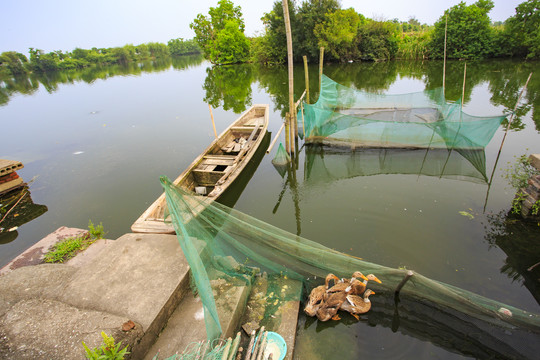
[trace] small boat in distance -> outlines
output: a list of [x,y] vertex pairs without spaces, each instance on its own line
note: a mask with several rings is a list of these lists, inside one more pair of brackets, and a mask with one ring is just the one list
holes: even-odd
[[[203,153],[196,158],[191,165],[172,183],[200,196],[204,203],[208,204],[218,199],[240,174],[253,156],[260,145],[267,131],[269,116],[269,104],[264,104],[254,105],[246,111],[214,140]],[[165,221],[166,203],[164,192],[131,226],[132,231],[138,233],[174,233],[173,224]]]

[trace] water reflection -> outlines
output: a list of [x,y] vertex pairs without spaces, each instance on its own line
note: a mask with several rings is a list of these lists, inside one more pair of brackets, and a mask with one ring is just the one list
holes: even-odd
[[529,290],[539,304],[540,304],[540,269],[540,245],[538,241],[538,229],[532,228],[521,219],[514,216],[506,211],[502,211],[496,214],[492,214],[488,216],[488,224],[484,227],[486,228],[485,239],[490,246],[500,248],[507,256],[504,265],[500,268],[501,273],[505,274],[513,281],[519,281]]
[[253,72],[253,66],[249,64],[244,64],[235,66],[213,66],[206,69],[206,78],[202,87],[206,92],[203,101],[215,108],[222,106],[224,110],[232,110],[236,113],[240,113],[246,110],[248,106],[251,106],[252,98],[252,92],[251,85],[254,79]]
[[57,91],[60,84],[73,84],[80,81],[87,83],[92,83],[97,80],[105,80],[116,76],[139,75],[145,73],[165,71],[171,67],[178,70],[183,70],[200,64],[205,59],[200,55],[191,55],[189,56],[176,57],[139,63],[131,63],[123,65],[101,66],[96,66],[75,70],[50,72],[3,78],[0,78],[0,106],[8,103],[11,97],[17,94],[31,95],[39,88],[40,84],[50,93]]
[[25,186],[21,189],[14,190],[6,194],[0,196],[0,206],[2,211],[0,213],[0,244],[6,244],[16,239],[18,235],[17,228],[31,221],[45,213],[47,210],[47,206],[43,205],[35,204],[32,199],[28,186]]
[[358,149],[354,151],[316,145],[310,145],[305,148],[304,180],[306,184],[328,183],[342,179],[346,179],[361,176],[368,176],[384,174],[423,175],[487,184],[486,168],[486,161],[484,149],[442,149]]

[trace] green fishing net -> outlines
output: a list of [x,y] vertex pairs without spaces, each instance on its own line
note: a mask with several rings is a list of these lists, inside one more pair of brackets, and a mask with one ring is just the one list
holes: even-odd
[[331,144],[363,147],[432,148],[451,148],[472,149],[486,147],[506,115],[487,117],[470,116],[461,110],[461,102],[450,103],[445,100],[442,88],[407,94],[390,95],[371,93],[343,86],[323,75],[319,100],[314,104],[304,104],[297,116],[297,120],[307,143],[327,143]]
[[[382,280],[382,284],[368,284],[377,294],[373,299],[372,313],[383,318],[383,322],[394,322],[392,313],[397,312],[395,290],[409,270],[389,268],[335,251],[317,243],[283,230],[236,210],[215,202],[209,205],[204,204],[200,198],[173,185],[167,177],[161,177],[169,209],[179,242],[191,268],[198,292],[204,305],[208,341],[221,337],[220,315],[215,307],[222,293],[217,289],[222,283],[251,287],[262,273],[299,282],[305,286],[304,296],[315,286],[321,284],[328,273],[333,273],[340,277],[350,277],[353,271],[359,270],[366,274],[372,273]],[[399,294],[401,304],[405,304],[407,311],[401,318],[401,323],[408,323],[406,333],[421,337],[434,330],[448,341],[464,342],[478,350],[471,351],[475,356],[508,354],[517,358],[534,358],[536,342],[540,333],[540,316],[425,277],[414,272]],[[273,303],[277,293],[285,289],[278,286],[263,300]],[[265,318],[273,317],[272,310],[280,307],[266,308]],[[284,300],[302,300],[299,292]]]
[[285,174],[287,170],[287,165],[290,163],[291,159],[290,155],[287,153],[282,143],[281,142],[274,158],[271,162],[276,169],[282,178]]

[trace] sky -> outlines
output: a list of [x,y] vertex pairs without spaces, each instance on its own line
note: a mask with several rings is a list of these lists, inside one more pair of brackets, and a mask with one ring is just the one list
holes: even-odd
[[[169,39],[180,38],[189,39],[195,36],[189,25],[199,13],[207,15],[209,7],[217,5],[217,0],[95,0],[91,1],[71,0],[2,0],[2,19],[0,23],[0,53],[7,51],[16,51],[28,55],[28,47],[41,49],[47,52],[58,50],[71,51],[77,47],[87,49],[94,47],[102,48],[122,46],[129,44],[136,45],[149,42],[167,43]],[[422,23],[433,24],[449,8],[459,3],[461,0],[341,0],[342,9],[351,7],[366,17],[380,19],[392,19],[397,18],[405,22],[413,16]],[[246,35],[250,36],[262,33],[263,25],[260,19],[267,12],[272,11],[274,0],[233,0],[234,5],[241,7],[246,25]],[[502,21],[515,14],[515,7],[525,0],[494,0],[495,5],[489,15],[493,21]],[[464,0],[469,5],[477,0]]]

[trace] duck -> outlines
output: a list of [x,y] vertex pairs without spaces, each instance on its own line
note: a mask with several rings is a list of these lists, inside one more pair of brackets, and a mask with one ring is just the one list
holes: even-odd
[[358,314],[363,314],[368,312],[371,308],[371,301],[369,300],[369,296],[376,293],[372,289],[367,289],[364,293],[363,297],[356,295],[345,295],[345,301],[342,302],[340,308],[350,313],[358,320],[359,320]]
[[325,300],[327,296],[326,295],[329,286],[329,282],[334,279],[334,286],[340,280],[338,277],[331,273],[326,276],[325,283],[326,284],[315,287],[311,292],[309,296],[308,301],[303,311],[309,316],[315,316],[318,310]]
[[382,281],[377,278],[374,274],[368,274],[365,278],[363,282],[359,282],[361,284],[355,283],[355,289],[354,293],[351,294],[353,295],[361,295],[366,289],[368,281],[374,281],[380,284]]
[[347,294],[342,291],[330,294],[318,309],[316,313],[318,320],[324,322],[330,320],[330,319],[335,320],[339,320],[341,319],[337,313],[342,306],[346,300]]
[[352,290],[351,286],[355,285],[354,290],[356,290],[357,286],[361,286],[362,282],[358,278],[363,279],[367,284],[368,278],[358,271],[355,271],[350,279],[343,278],[331,288],[326,291],[328,295],[340,292],[349,292]]

